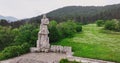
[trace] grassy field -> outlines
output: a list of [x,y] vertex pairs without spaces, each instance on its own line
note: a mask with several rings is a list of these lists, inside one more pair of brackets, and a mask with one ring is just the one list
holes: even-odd
[[112,32],[109,31],[105,32],[102,30],[102,27],[98,27],[94,24],[90,24],[88,25],[84,25],[83,28],[83,32],[75,34],[75,36],[71,38],[67,38],[55,43],[54,44],[66,46],[72,46],[74,54],[74,56],[77,56],[91,58],[100,59],[104,60],[113,61],[120,63],[120,33]]

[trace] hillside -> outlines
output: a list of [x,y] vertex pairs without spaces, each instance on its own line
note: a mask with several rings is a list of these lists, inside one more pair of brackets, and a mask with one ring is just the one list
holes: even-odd
[[82,57],[93,58],[105,60],[114,61],[119,63],[120,62],[119,58],[120,60],[120,38],[119,40],[120,36],[120,33],[107,31],[106,33],[103,29],[102,31],[102,27],[98,27],[94,24],[87,24],[89,25],[84,25],[83,28],[83,32],[79,33],[78,33],[72,38],[68,38],[64,39],[59,42],[57,42],[54,44],[68,46],[72,46],[75,57],[76,56]]
[[[120,8],[120,4],[115,4],[117,5],[113,5],[101,6],[69,6],[57,9],[52,11],[48,13],[47,12],[47,16],[51,19],[49,20],[55,20],[59,22],[68,20],[69,19],[76,20],[74,21],[85,23],[90,23],[95,21],[99,19],[107,20],[110,19],[120,19],[120,10],[119,12]],[[41,18],[41,14],[40,16],[34,17],[28,20],[31,22],[38,23],[39,23]]]
[[4,16],[0,15],[0,20],[3,19],[8,20],[10,22],[17,21],[18,19],[14,17],[10,16]]

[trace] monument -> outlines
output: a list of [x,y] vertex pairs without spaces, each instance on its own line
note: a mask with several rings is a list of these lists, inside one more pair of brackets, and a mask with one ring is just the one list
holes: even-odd
[[42,20],[41,18],[40,31],[38,32],[38,36],[37,45],[36,43],[37,47],[35,48],[31,48],[31,52],[36,52],[34,51],[39,52],[48,52],[50,47],[48,34],[49,34],[48,28],[47,25],[49,24],[49,20],[44,13]]
[[48,51],[50,46],[49,41],[48,33],[49,35],[49,33],[47,25],[49,24],[49,21],[47,17],[46,19],[46,15],[43,15],[43,18],[41,19],[40,30],[38,34],[37,47],[37,49],[38,47],[41,51],[46,52]]
[[46,16],[44,13],[42,20],[41,18],[40,31],[38,33],[38,37],[37,44],[36,45],[38,46],[30,48],[30,51],[33,52],[52,52],[61,53],[65,53],[69,56],[72,56],[72,48],[67,46],[55,45],[51,45],[50,46],[49,39],[48,35],[49,33],[47,25],[49,24],[49,20]]

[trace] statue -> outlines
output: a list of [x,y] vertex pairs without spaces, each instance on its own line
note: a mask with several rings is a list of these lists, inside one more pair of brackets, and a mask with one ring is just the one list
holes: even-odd
[[48,17],[47,19],[45,14],[44,13],[42,20],[41,18],[40,30],[38,34],[37,47],[37,49],[38,47],[41,51],[46,52],[48,51],[50,46],[49,41],[48,33],[49,35],[49,33],[47,25],[49,24],[49,22]]
[[47,25],[49,24],[49,20],[44,13],[42,20],[41,18],[40,31],[38,33],[37,48],[33,48],[32,46],[31,51],[32,52],[36,52],[34,51],[39,52],[48,52],[50,47],[48,34],[49,34],[48,28]]

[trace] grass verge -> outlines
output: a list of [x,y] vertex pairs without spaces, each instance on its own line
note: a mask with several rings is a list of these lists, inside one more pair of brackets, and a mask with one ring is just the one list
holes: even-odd
[[106,60],[110,61],[114,61],[120,63],[120,35],[119,31],[116,35],[116,33],[109,33],[109,30],[108,32],[107,30],[108,33],[104,32],[100,32],[102,31],[102,27],[98,27],[94,24],[91,24],[83,26],[83,32],[75,34],[75,36],[71,38],[67,38],[53,44],[67,46],[71,46],[73,50],[74,54],[74,56],[84,57],[91,58]]

